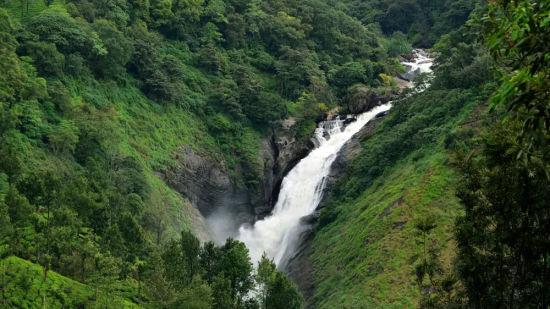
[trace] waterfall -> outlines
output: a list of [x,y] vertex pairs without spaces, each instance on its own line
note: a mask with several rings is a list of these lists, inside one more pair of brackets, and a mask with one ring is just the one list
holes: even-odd
[[[356,117],[356,120],[344,126],[345,120],[339,118],[334,120],[321,122],[315,132],[314,139],[316,147],[289,172],[282,182],[278,199],[270,216],[258,221],[253,225],[244,225],[240,227],[237,239],[245,243],[249,249],[251,258],[254,263],[258,262],[264,252],[279,266],[285,261],[285,257],[295,249],[300,232],[300,219],[313,213],[316,209],[322,198],[326,181],[330,168],[341,148],[365,125],[377,115],[390,109],[391,102],[374,108]],[[408,63],[409,68],[423,72],[429,72],[431,61],[425,54],[415,50],[416,57],[415,62]]]
[[344,127],[344,120],[340,119],[329,121],[321,122],[315,132],[314,137],[318,146],[305,158],[300,161],[288,174],[283,180],[280,191],[278,200],[271,215],[257,222],[252,226],[242,226],[239,230],[238,239],[246,244],[249,249],[252,261],[258,261],[264,252],[278,264],[283,258],[286,251],[297,238],[296,231],[301,218],[313,213],[321,200],[327,176],[339,150],[368,122],[380,113],[389,110],[392,104],[387,104],[376,107],[369,111],[358,116],[357,120]]

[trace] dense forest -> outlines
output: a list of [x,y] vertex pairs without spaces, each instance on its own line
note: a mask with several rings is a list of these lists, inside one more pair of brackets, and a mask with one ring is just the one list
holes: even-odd
[[[549,127],[550,91],[550,3],[545,1],[305,0],[0,0],[0,307],[5,308],[335,308],[547,308],[550,303]],[[265,164],[258,159],[262,140],[284,119],[295,119],[295,138],[307,141],[319,121],[335,111],[347,113],[349,96],[358,87],[367,87],[383,99],[396,99],[391,110],[335,184],[315,226],[315,235],[308,253],[315,291],[302,295],[294,283],[266,255],[255,265],[244,243],[231,238],[222,243],[197,238],[197,208],[160,175],[177,165],[177,149],[185,147],[230,171],[231,183],[259,195]],[[425,91],[405,90],[400,94],[395,76],[405,71],[399,60],[410,55],[413,47],[429,48],[435,59],[433,79],[422,74],[415,81],[416,87],[430,86]]]

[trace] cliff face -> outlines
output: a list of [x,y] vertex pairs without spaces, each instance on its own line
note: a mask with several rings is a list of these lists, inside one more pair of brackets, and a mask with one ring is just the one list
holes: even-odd
[[258,160],[263,169],[262,181],[258,187],[252,188],[237,185],[230,176],[232,171],[227,168],[223,161],[217,161],[199,154],[191,147],[181,147],[175,155],[177,159],[175,166],[160,174],[167,184],[185,196],[200,212],[207,220],[220,241],[224,238],[230,236],[236,236],[239,226],[246,223],[251,224],[257,219],[269,214],[276,201],[282,180],[286,173],[313,148],[313,143],[308,140],[296,140],[295,135],[295,122],[291,119],[274,125],[270,133],[262,140],[259,151]]
[[310,140],[300,140],[296,138],[295,123],[294,119],[288,119],[274,126],[269,136],[265,138],[260,151],[260,159],[264,164],[264,172],[262,186],[263,200],[255,205],[255,212],[257,219],[261,219],[270,213],[277,200],[281,184],[284,177],[292,168],[314,148],[314,143]]

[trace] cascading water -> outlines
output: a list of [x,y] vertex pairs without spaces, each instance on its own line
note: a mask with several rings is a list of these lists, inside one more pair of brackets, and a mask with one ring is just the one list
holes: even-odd
[[242,226],[239,231],[238,239],[246,244],[249,249],[252,261],[258,261],[264,252],[278,264],[297,235],[293,232],[297,227],[301,218],[310,214],[315,210],[321,200],[326,178],[329,174],[331,165],[335,159],[337,154],[347,141],[353,137],[363,126],[378,114],[390,109],[391,104],[384,104],[358,116],[357,120],[344,127],[344,120],[339,119],[320,123],[315,132],[315,139],[319,145],[308,156],[300,161],[288,174],[283,180],[280,191],[278,200],[271,215],[256,223],[251,227]]
[[415,49],[413,50],[415,57],[413,62],[408,62],[406,61],[401,63],[407,68],[407,71],[416,73],[415,75],[422,73],[427,73],[431,72],[431,67],[433,63],[433,60],[426,51],[419,49]]
[[[344,119],[321,122],[315,132],[314,138],[317,146],[308,156],[300,161],[288,174],[283,180],[277,202],[271,215],[257,222],[252,226],[241,226],[237,238],[246,244],[250,251],[250,255],[253,262],[258,262],[264,252],[279,266],[295,248],[300,232],[300,219],[313,213],[316,209],[322,198],[326,181],[331,166],[341,148],[365,125],[377,115],[390,109],[391,103],[376,107],[356,117],[355,121],[344,127]],[[420,73],[429,72],[432,61],[423,51],[415,50],[415,62],[405,63],[409,71],[416,70],[416,75]]]

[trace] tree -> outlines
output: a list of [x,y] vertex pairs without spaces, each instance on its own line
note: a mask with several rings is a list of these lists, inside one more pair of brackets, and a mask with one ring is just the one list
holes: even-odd
[[190,271],[186,268],[187,264],[181,247],[181,243],[175,240],[171,240],[163,246],[162,257],[162,262],[164,267],[163,271],[164,275],[174,290],[182,290],[191,280]]
[[[11,33],[14,29],[10,18],[6,11],[0,7],[0,91],[0,99],[2,111],[0,114],[0,120],[4,120],[5,107],[4,104],[13,102],[15,100],[20,98],[20,94],[27,77],[20,65],[20,62],[16,54],[17,42]],[[4,129],[2,124],[0,125],[0,129]]]
[[101,297],[103,301],[108,303],[112,303],[112,298],[110,298],[113,289],[113,285],[118,278],[120,272],[121,266],[121,261],[109,255],[96,254],[95,259],[95,271],[91,277],[90,275],[90,280],[93,284],[95,289],[95,298],[97,301],[100,297],[100,290],[106,294],[104,296],[102,293]]
[[349,87],[355,84],[362,83],[366,82],[367,79],[365,66],[358,62],[349,62],[337,68],[331,70],[328,77],[330,83],[345,90]]
[[137,257],[142,256],[146,243],[142,228],[138,223],[134,216],[127,212],[123,212],[123,213],[119,215],[118,221],[118,225],[120,233],[125,243],[125,250],[127,255],[126,260],[129,261],[133,261]]
[[220,270],[219,261],[221,253],[219,248],[212,242],[206,242],[201,248],[199,263],[203,272],[202,277],[211,285],[214,281],[216,276]]
[[[413,222],[414,226],[419,237],[418,241],[422,246],[422,252],[415,266],[416,280],[421,293],[421,302],[423,308],[427,308],[426,303],[431,299],[431,295],[438,282],[438,276],[442,271],[439,259],[440,249],[434,241],[430,237],[431,231],[437,227],[436,221],[436,217],[433,213],[429,212],[430,213],[418,215]],[[429,283],[425,283],[426,278],[428,279]]]
[[192,278],[200,272],[199,265],[200,242],[198,238],[193,234],[189,231],[183,231],[181,235],[181,240],[180,240],[183,257],[188,274],[188,276]]
[[223,272],[214,278],[212,285],[213,297],[214,299],[213,304],[213,308],[218,309],[229,309],[235,307],[235,303],[232,294],[231,281],[223,276]]
[[267,297],[269,290],[270,284],[274,281],[277,272],[276,267],[272,259],[271,261],[264,252],[258,264],[257,270],[255,278],[257,288],[259,291],[259,300],[262,308],[267,308]]
[[299,309],[303,307],[303,299],[296,287],[282,272],[276,272],[274,277],[269,284],[268,292],[266,298],[266,308],[281,309]]
[[213,307],[212,288],[197,275],[193,277],[193,278],[190,284],[183,290],[179,300],[174,304],[174,308],[183,308],[181,307],[192,309],[209,309]]
[[228,237],[225,244],[221,248],[220,269],[224,274],[225,278],[229,280],[231,284],[231,297],[236,300],[237,303],[241,302],[253,285],[252,272],[252,265],[248,254],[248,250],[243,243]]
[[92,43],[92,50],[97,52],[100,47],[100,42],[94,41],[92,36],[87,34],[85,30],[81,28],[79,24],[73,19],[67,15],[54,10],[47,10],[46,12],[32,17],[26,29],[37,36],[40,41],[47,43],[53,43],[61,53],[67,54],[68,53],[80,51],[84,53],[90,50],[84,46],[88,43]]
[[91,60],[91,66],[101,77],[118,78],[125,72],[125,66],[129,61],[133,53],[133,44],[125,35],[116,28],[115,24],[105,20],[95,20],[91,27],[96,31],[100,38],[107,53],[94,55],[94,56]]
[[13,228],[11,223],[11,219],[9,215],[8,208],[4,201],[0,197],[0,259],[4,259],[9,252],[9,247],[10,237],[12,233]]
[[55,154],[70,154],[74,153],[76,146],[78,142],[78,128],[72,123],[68,121],[64,121],[61,123],[48,134],[48,139],[50,146],[52,150]]
[[310,80],[315,76],[321,76],[323,75],[311,52],[306,49],[296,50],[284,45],[281,49],[281,55],[275,64],[279,85],[279,90],[282,95],[290,99],[296,99],[309,84]]
[[521,122],[523,127],[522,132],[523,137],[531,143],[545,140],[550,129],[550,107],[548,103],[550,99],[550,58],[548,54],[550,50],[550,1],[540,1],[534,2],[526,0],[516,1],[502,0],[490,1],[488,16],[483,21],[486,43],[491,53],[500,65],[501,85],[491,98],[492,109],[502,105],[509,111],[509,117]]
[[24,44],[22,48],[26,54],[33,58],[36,67],[39,75],[44,76],[54,76],[54,77],[62,75],[65,62],[65,58],[63,54],[59,53],[54,43],[34,42],[30,41]]
[[460,278],[465,288],[470,306],[477,308],[546,308],[550,303],[550,264],[548,260],[550,253],[550,215],[548,208],[550,197],[548,171],[548,145],[533,154],[529,160],[518,160],[518,151],[529,147],[525,141],[519,141],[514,137],[521,130],[518,123],[493,124],[483,135],[477,155],[471,154],[459,156],[459,169],[462,175],[457,194],[464,206],[465,214],[457,218],[455,235],[458,249],[456,266]]

